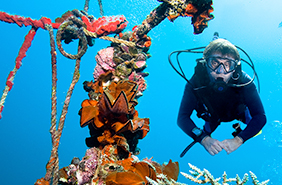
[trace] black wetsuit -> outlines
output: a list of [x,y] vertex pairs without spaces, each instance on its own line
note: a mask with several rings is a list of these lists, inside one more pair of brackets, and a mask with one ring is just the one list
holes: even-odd
[[[242,138],[244,142],[254,136],[262,129],[266,122],[266,118],[263,106],[254,83],[241,87],[228,87],[226,91],[220,93],[213,90],[211,85],[199,90],[193,90],[193,87],[199,86],[197,78],[195,74],[190,81],[191,84],[187,83],[182,100],[178,117],[178,125],[184,132],[197,141],[197,136],[192,131],[196,126],[190,117],[193,111],[196,110],[199,116],[203,118],[206,122],[204,129],[204,133],[209,136],[217,127],[222,122],[228,122],[237,119],[247,124],[246,128],[237,135]],[[243,71],[239,84],[243,84],[250,81],[250,77],[245,73]]]

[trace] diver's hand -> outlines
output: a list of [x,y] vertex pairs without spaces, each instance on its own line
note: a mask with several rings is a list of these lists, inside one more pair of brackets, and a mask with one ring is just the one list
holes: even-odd
[[235,138],[231,139],[227,139],[223,141],[222,142],[223,146],[224,144],[226,149],[227,154],[229,154],[236,150],[238,148],[243,144],[243,140],[240,137],[236,136]]
[[218,154],[223,149],[227,149],[223,143],[219,141],[208,136],[204,138],[201,142],[201,143],[208,152],[212,155]]

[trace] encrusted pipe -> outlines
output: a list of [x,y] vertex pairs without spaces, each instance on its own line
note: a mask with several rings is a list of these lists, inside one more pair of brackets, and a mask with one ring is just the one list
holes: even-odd
[[166,12],[169,6],[167,3],[162,3],[150,13],[147,17],[142,23],[142,25],[138,26],[137,30],[137,34],[139,38],[141,38],[156,26],[159,24],[167,17]]

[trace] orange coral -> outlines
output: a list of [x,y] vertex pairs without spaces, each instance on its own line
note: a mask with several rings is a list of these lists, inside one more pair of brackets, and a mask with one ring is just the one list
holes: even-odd
[[98,108],[97,106],[98,102],[94,100],[84,100],[81,105],[82,107],[79,114],[80,114],[80,123],[81,127],[83,127],[87,125],[95,118],[97,118],[98,112]]
[[[108,90],[108,94],[112,96],[112,98],[113,98],[117,99],[122,91],[123,91],[127,98],[129,107],[133,107],[133,106],[137,105],[137,101],[135,100],[134,99],[135,95],[137,91],[137,86],[136,82],[127,80],[123,81],[115,82],[113,82],[109,85]],[[110,100],[113,101],[114,101],[114,99]]]
[[143,179],[146,183],[147,185],[147,181],[146,177],[148,177],[153,180],[156,180],[157,176],[156,178],[156,172],[153,166],[146,162],[142,161],[141,162],[135,163],[133,164],[131,169],[129,170],[131,171],[138,174],[139,176],[143,178]]
[[49,185],[49,181],[47,181],[43,178],[39,179],[35,182],[35,185]]
[[103,146],[111,144],[117,144],[117,146],[121,147],[123,150],[128,151],[129,151],[129,147],[127,142],[125,138],[123,136],[113,135],[113,137],[109,130],[105,130],[102,135],[103,136],[100,136],[96,139],[100,142],[99,143],[103,145]]
[[96,83],[90,82],[85,83],[88,89],[89,93],[100,93],[98,100],[89,99],[83,101],[81,105],[82,107],[79,113],[81,117],[80,122],[81,127],[83,127],[90,124],[93,125],[94,129],[103,129],[103,134],[97,137],[97,141],[101,144],[101,148],[102,147],[108,144],[116,144],[124,150],[129,152],[129,147],[127,141],[125,137],[120,135],[125,132],[129,131],[132,133],[139,131],[139,137],[136,139],[141,139],[145,137],[149,130],[149,119],[147,118],[143,119],[138,117],[138,112],[134,108],[138,103],[135,97],[137,90],[137,83],[133,81],[125,80],[126,81],[113,82],[101,90],[98,86],[102,84],[97,81]]
[[209,13],[213,12],[213,8],[211,6],[212,4],[210,3],[198,4],[196,0],[195,2],[190,2],[187,4],[185,9],[177,11],[171,11],[174,13],[170,13],[167,18],[171,21],[173,21],[180,16],[187,16],[192,17],[192,23],[194,27],[194,33],[197,34],[202,33],[202,32],[207,26],[208,21],[214,18],[214,16]]
[[[151,159],[145,159],[141,161],[135,156],[130,153],[127,157],[123,158],[120,155],[119,147],[115,144],[113,145],[109,144],[104,147],[100,149],[96,148],[92,148],[87,150],[86,154],[81,161],[80,161],[74,166],[73,162],[69,167],[65,167],[61,169],[59,173],[60,181],[69,184],[87,184],[90,182],[98,184],[103,182],[103,184],[114,185],[141,185],[150,184],[149,179],[159,182],[164,182],[164,184],[169,184],[176,181],[179,173],[179,167],[178,162],[172,162],[171,159],[167,165],[161,165]],[[40,185],[49,185],[47,184],[37,184]]]
[[132,29],[133,32],[132,33],[131,38],[130,36],[129,41],[133,41],[136,42],[137,46],[143,48],[149,48],[151,45],[151,38],[147,35],[145,34],[140,37],[140,35],[138,36],[137,34],[138,26],[134,26]]
[[122,185],[143,185],[148,184],[146,177],[148,177],[153,180],[156,180],[156,173],[154,169],[149,163],[145,162],[141,161],[143,162],[132,163],[130,168],[128,171],[120,172],[115,172],[109,173],[109,174],[106,179],[106,184]]
[[133,162],[128,170],[121,172],[113,172],[109,173],[106,179],[106,184],[123,185],[127,184],[138,185],[148,184],[146,177],[148,177],[153,180],[156,181],[157,177],[157,174],[164,174],[166,175],[168,179],[172,179],[176,181],[178,177],[179,171],[179,167],[178,162],[172,162],[171,159],[167,165],[161,165],[155,162],[145,162],[143,161],[135,163]]
[[132,157],[132,155],[130,152],[127,158],[126,158],[118,160],[119,159],[119,155],[118,146],[116,145],[107,144],[101,151],[101,155],[103,156],[101,166],[105,165],[106,164],[114,164],[114,163],[118,165],[123,167],[123,170],[129,170],[132,166],[132,164],[134,160]]
[[172,162],[171,159],[167,165],[164,165],[163,163],[163,167],[162,172],[170,178],[175,179],[173,180],[177,181],[179,172],[179,166],[178,162]]
[[188,16],[192,17],[194,14],[198,12],[198,9],[190,3],[189,3],[186,8],[185,11],[185,15]]
[[141,178],[138,174],[128,171],[126,172],[114,172],[109,174],[106,179],[106,185],[145,185],[145,183],[142,177]]

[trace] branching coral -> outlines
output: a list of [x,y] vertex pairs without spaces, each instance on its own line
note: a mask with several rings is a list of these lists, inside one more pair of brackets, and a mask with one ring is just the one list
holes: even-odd
[[264,181],[260,183],[259,182],[257,179],[256,175],[252,172],[250,170],[250,174],[254,185],[264,185],[268,184],[269,180]]
[[[227,174],[224,172],[221,183],[220,182],[221,178],[218,178],[214,179],[214,178],[209,171],[205,169],[201,170],[195,166],[191,165],[193,164],[188,163],[189,167],[193,170],[188,171],[191,173],[189,174],[182,172],[180,172],[183,176],[192,181],[199,184],[209,184],[207,183],[214,185],[228,185],[228,183],[236,182],[236,185],[245,185],[248,181],[248,174],[245,174],[242,180],[240,178],[237,174],[236,177],[237,178],[227,178]],[[260,183],[259,182],[256,177],[255,174],[250,171],[251,178],[254,185],[265,185],[270,181],[268,180],[264,181]]]

